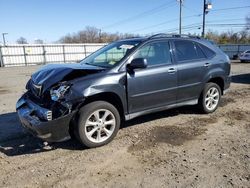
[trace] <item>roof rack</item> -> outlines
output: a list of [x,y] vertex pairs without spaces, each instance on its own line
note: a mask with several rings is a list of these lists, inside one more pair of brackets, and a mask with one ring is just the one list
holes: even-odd
[[160,38],[160,37],[173,38],[195,38],[200,39],[200,38],[199,36],[195,36],[184,34],[177,34],[173,33],[175,34],[160,33],[158,34],[156,34],[149,37],[146,39]]

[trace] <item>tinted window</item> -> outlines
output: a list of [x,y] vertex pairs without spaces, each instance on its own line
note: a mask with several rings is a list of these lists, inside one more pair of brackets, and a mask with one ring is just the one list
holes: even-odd
[[174,42],[175,46],[175,52],[177,60],[177,61],[181,61],[192,60],[202,59],[206,58],[205,54],[204,53],[199,46],[199,45],[191,41],[190,41],[179,40]]
[[195,48],[196,50],[197,56],[199,59],[206,58],[206,56],[199,45],[197,44],[195,44]]
[[211,58],[215,56],[215,52],[210,49],[209,48],[204,46],[205,45],[199,45],[202,49],[204,53],[205,53],[208,58]]
[[139,49],[136,53],[133,58],[143,58],[147,59],[148,65],[150,66],[162,64],[170,64],[171,62],[170,52],[169,43],[167,42],[156,42],[154,43],[148,44]]

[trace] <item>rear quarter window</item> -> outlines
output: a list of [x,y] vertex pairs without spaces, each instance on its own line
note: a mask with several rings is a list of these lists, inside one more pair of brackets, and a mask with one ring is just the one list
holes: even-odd
[[214,57],[216,54],[214,51],[207,47],[201,44],[199,44],[199,45],[207,57],[208,58],[210,59]]

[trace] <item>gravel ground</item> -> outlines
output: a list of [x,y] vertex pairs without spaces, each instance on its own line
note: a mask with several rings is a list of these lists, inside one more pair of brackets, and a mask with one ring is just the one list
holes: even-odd
[[84,149],[75,140],[47,145],[43,145],[42,141],[31,136],[22,130],[15,111],[15,103],[24,90],[25,83],[29,78],[31,73],[39,67],[26,67],[4,68],[0,69],[0,167],[1,171],[0,180],[0,187],[132,187],[250,187],[250,76],[250,64],[232,63],[232,69],[233,81],[229,92],[223,97],[219,108],[215,113],[207,115],[199,114],[193,106],[175,109],[141,117],[126,123],[112,143],[103,147],[92,149]]

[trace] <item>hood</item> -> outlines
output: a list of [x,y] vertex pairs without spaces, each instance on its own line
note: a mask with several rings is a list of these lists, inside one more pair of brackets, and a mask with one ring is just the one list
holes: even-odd
[[87,75],[96,73],[101,71],[105,69],[100,67],[84,64],[75,63],[73,64],[50,64],[43,67],[32,75],[31,78],[32,82],[36,85],[41,86],[43,91],[47,90],[48,88],[57,83],[61,81],[68,81],[74,79],[78,77],[82,77]]

